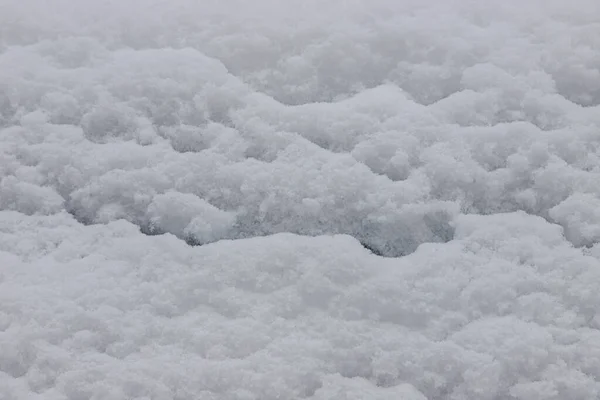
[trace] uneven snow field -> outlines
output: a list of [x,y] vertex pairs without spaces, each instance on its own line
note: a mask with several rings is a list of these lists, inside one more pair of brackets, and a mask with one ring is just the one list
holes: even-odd
[[475,400],[592,400],[600,397],[600,165],[600,3],[596,0],[256,0],[84,0],[0,0],[0,400]]

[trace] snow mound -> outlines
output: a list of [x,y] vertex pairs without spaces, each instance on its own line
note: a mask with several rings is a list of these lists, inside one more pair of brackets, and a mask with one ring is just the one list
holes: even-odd
[[584,255],[563,238],[561,229],[538,217],[517,213],[488,216],[463,216],[455,220],[457,238],[446,244],[426,244],[410,255],[399,259],[379,258],[360,246],[356,239],[346,235],[310,237],[284,234],[191,247],[171,235],[147,236],[125,221],[84,227],[66,213],[49,216],[27,216],[5,210],[0,218],[0,353],[0,394],[5,398],[127,398],[251,398],[378,399],[555,398],[588,399],[600,395],[599,323],[595,310],[600,307],[598,259]]

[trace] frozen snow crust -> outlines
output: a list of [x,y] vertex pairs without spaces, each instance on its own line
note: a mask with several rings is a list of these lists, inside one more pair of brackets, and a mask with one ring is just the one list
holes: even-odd
[[586,400],[600,397],[600,217],[600,4],[595,0],[446,1],[368,0],[149,1],[0,0],[0,400],[222,400],[439,400]]

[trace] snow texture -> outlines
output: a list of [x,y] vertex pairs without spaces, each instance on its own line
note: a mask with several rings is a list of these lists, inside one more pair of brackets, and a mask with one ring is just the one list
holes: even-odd
[[600,47],[600,3],[596,0],[255,0],[0,0],[0,400],[590,400],[600,398]]

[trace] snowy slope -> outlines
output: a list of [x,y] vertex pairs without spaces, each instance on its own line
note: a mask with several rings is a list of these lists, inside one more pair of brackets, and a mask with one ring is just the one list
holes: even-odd
[[0,0],[0,400],[298,400],[442,400],[589,400],[600,397],[600,193],[600,3],[594,0],[510,0],[502,2],[463,0],[256,0],[130,0],[124,1]]

